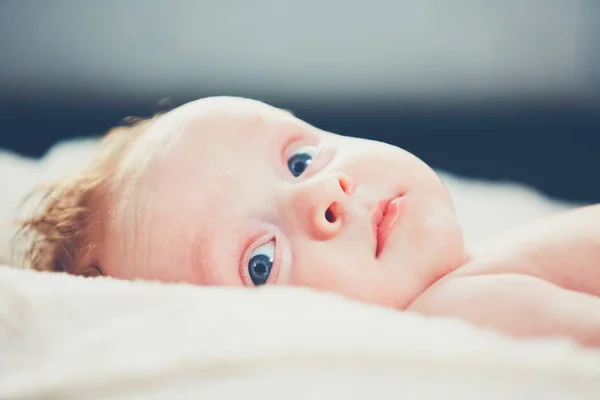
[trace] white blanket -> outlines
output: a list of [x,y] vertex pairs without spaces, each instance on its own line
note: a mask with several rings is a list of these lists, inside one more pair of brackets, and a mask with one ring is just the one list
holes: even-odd
[[[259,398],[297,399],[314,398],[397,398],[524,399],[600,399],[600,351],[582,350],[565,339],[518,341],[450,319],[432,319],[349,301],[340,297],[293,288],[266,288],[259,290],[196,287],[145,282],[124,282],[106,278],[90,279],[0,267],[0,399],[82,398],[86,399]],[[468,181],[445,174],[444,179],[454,195],[470,246],[526,221],[571,206],[547,199],[522,186]],[[88,157],[93,142],[61,145],[39,162],[0,152],[0,216],[11,217],[18,198],[36,183],[59,176]],[[6,240],[15,230],[3,229],[0,257],[9,261]]]
[[269,288],[258,290],[243,290],[118,281],[110,279],[89,279],[4,268],[0,270],[0,399],[75,398],[95,399],[182,398],[222,399],[229,398],[276,398],[281,399],[346,398],[569,399],[598,399],[600,394],[600,353],[580,350],[565,341],[516,342],[453,320],[429,319],[419,316],[352,302],[333,295],[319,294],[299,289]]

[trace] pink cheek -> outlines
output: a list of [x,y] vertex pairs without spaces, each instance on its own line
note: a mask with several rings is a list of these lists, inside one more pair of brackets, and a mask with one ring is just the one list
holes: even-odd
[[315,267],[303,269],[296,266],[294,268],[296,273],[291,277],[290,281],[293,286],[307,287],[319,290],[339,292],[342,292],[344,287],[348,285],[348,275],[336,270],[332,265],[314,263],[310,265],[319,265],[319,267]]

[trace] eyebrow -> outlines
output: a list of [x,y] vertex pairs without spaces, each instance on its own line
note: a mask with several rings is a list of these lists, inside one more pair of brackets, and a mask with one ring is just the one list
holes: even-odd
[[191,245],[190,252],[190,260],[189,264],[194,272],[199,278],[201,284],[208,284],[208,278],[210,265],[214,265],[218,261],[214,258],[214,254],[209,250],[212,246],[211,241],[206,239],[199,232],[195,232]]
[[[197,230],[192,241],[192,248],[190,253],[191,263],[195,271],[200,271],[199,275],[203,283],[207,282],[211,277],[221,282],[228,282],[229,272],[225,269],[230,268],[230,263],[233,262],[236,280],[245,285],[239,271],[244,254],[251,242],[252,234],[247,227],[238,222],[232,232],[228,232],[223,236],[230,243],[220,249],[214,247],[219,239],[219,234],[214,234],[208,237]],[[292,133],[299,128],[297,126],[287,124],[273,135],[274,147],[268,146],[270,151],[275,149],[275,154],[271,154],[277,164],[282,163],[287,172],[287,164],[285,158],[285,152],[291,143],[306,136]],[[226,254],[220,261],[216,256],[217,251]],[[281,178],[280,171],[274,170],[275,175]],[[293,115],[289,110],[281,110],[286,113]]]
[[[192,241],[192,248],[190,254],[191,260],[190,264],[200,278],[202,284],[210,284],[214,281],[228,284],[234,282],[229,276],[234,276],[235,283],[239,282],[244,284],[239,272],[241,258],[248,244],[248,234],[247,229],[237,228],[232,233],[224,235],[216,234],[207,237],[198,231]],[[219,239],[219,236],[225,237],[230,244],[220,247],[215,245]],[[221,258],[216,256],[217,252],[225,255]],[[227,270],[233,266],[233,271]]]

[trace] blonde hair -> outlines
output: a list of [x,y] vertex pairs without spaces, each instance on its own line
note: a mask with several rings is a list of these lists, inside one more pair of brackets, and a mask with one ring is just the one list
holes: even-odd
[[103,222],[107,217],[106,212],[107,202],[113,180],[118,171],[119,165],[139,138],[159,116],[148,119],[126,119],[127,125],[111,129],[101,141],[98,152],[89,165],[73,177],[60,182],[37,189],[32,195],[42,195],[33,215],[19,223],[20,229],[16,239],[22,239],[25,247],[24,253],[26,266],[36,270],[75,273],[83,266],[78,265],[84,257],[99,246],[103,233]]

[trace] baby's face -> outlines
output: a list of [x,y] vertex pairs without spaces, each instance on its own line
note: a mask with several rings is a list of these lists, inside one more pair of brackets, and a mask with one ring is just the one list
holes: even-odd
[[256,101],[233,98],[208,98],[187,104],[161,117],[142,138],[124,165],[147,162],[140,175],[125,191],[130,194],[119,202],[120,212],[107,233],[102,262],[104,274],[125,279],[141,278],[209,285],[259,286],[263,284],[304,286],[339,293],[355,299],[403,309],[435,280],[459,266],[464,260],[463,240],[448,192],[434,171],[417,158],[402,149],[379,142],[345,137],[320,130],[283,111]]

